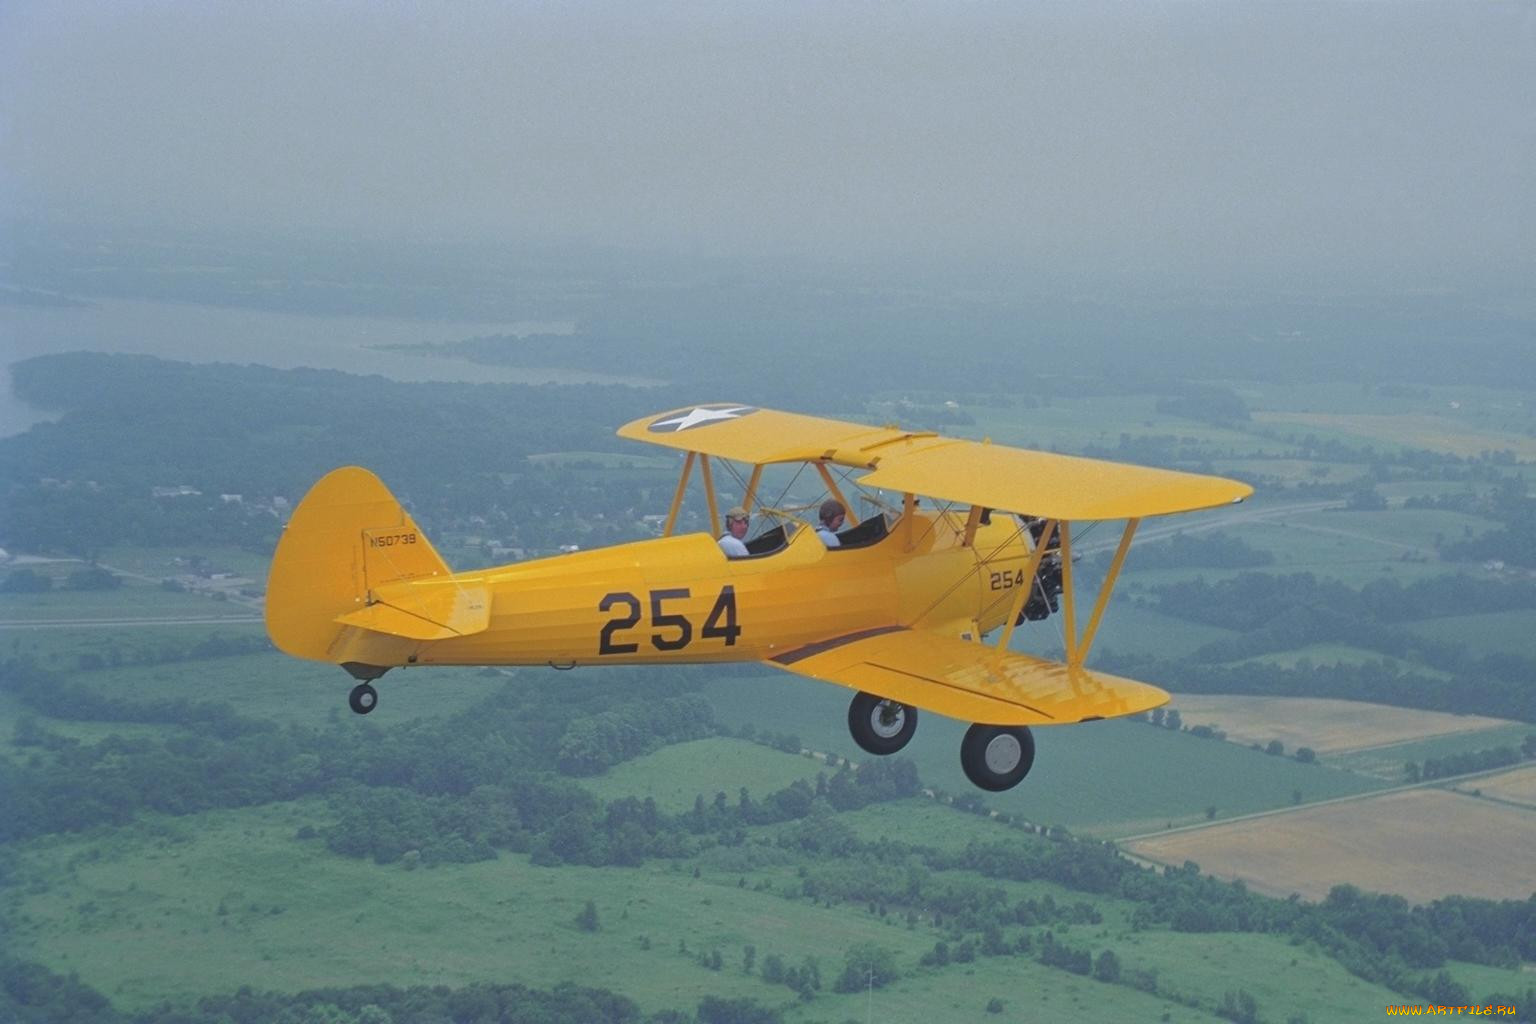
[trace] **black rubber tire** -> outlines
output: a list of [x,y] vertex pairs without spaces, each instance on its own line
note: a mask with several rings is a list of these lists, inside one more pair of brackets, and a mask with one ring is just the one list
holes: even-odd
[[366,683],[361,683],[353,688],[349,695],[349,703],[351,710],[360,715],[365,715],[371,712],[377,706],[378,694],[374,687]]
[[961,766],[969,780],[979,788],[994,792],[1001,792],[1013,788],[1028,775],[1035,757],[1035,743],[1029,728],[975,724],[968,729],[961,745]]
[[868,753],[879,756],[894,754],[904,748],[911,739],[917,726],[917,709],[911,706],[888,700],[863,692],[858,692],[850,703],[848,717],[850,734],[859,747]]

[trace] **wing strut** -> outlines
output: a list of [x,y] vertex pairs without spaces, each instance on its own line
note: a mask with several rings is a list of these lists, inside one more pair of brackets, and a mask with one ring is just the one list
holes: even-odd
[[711,526],[711,534],[718,537],[721,533],[721,527],[714,488],[713,489],[710,457],[706,454],[700,454],[699,459],[701,470],[701,477],[706,497]]
[[1085,660],[1092,646],[1099,624],[1139,523],[1139,517],[1128,520],[1121,540],[1101,588],[1089,621],[1081,640],[1077,645],[1077,659],[1074,664],[1069,657],[1069,664],[1081,665]]
[[997,647],[999,655],[1005,651],[1023,607],[1035,585],[1035,577],[1042,559],[1055,533],[1059,531],[1059,547],[1062,575],[1062,609],[1066,664],[1073,668],[1081,668],[1086,660],[1139,523],[1139,517],[1128,520],[1114,557],[1099,591],[1087,625],[1080,638],[1076,629],[1075,591],[1073,586],[1070,523],[1049,520],[1034,546],[1024,570],[1024,577],[1029,583],[1017,591],[1011,604]]
[[1072,576],[1072,562],[1069,521],[1062,521],[1059,525],[1058,545],[1061,565],[1063,594],[1061,600],[1063,620],[1065,659],[1068,666],[1081,665],[1081,660],[1077,654],[1077,642],[1075,608],[1075,591]]
[[1040,538],[1035,544],[1023,572],[1025,585],[1018,587],[1004,622],[1003,630],[998,640],[997,651],[1000,658],[1008,649],[1008,643],[1022,613],[1023,607],[1035,585],[1036,574],[1057,525],[1054,520],[1048,520],[1045,525]]
[[755,464],[746,487],[742,505],[750,513],[753,508],[753,504],[763,471],[763,464]]
[[686,457],[665,524],[662,536],[670,537],[673,533],[676,521],[697,454],[696,452],[688,451]]

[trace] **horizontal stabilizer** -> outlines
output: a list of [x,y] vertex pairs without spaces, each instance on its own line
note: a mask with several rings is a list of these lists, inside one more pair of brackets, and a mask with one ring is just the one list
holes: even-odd
[[1053,725],[1135,714],[1168,703],[1167,692],[1145,683],[1012,652],[999,652],[994,646],[920,629],[894,628],[871,630],[787,652],[769,660],[773,666],[961,720],[996,725]]
[[482,632],[489,623],[489,597],[484,586],[464,587],[434,583],[428,586],[397,584],[382,588],[375,603],[337,617],[335,622],[379,633],[419,640],[440,640]]

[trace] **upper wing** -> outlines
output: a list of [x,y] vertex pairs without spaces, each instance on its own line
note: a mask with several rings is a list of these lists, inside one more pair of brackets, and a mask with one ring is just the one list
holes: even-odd
[[1168,703],[1168,693],[1148,684],[1011,652],[999,653],[996,648],[930,631],[892,627],[864,632],[787,652],[772,659],[769,664],[806,676],[838,684],[965,721],[1001,725],[1037,725],[1066,724],[1138,713]]
[[619,437],[756,464],[823,460],[845,465],[868,467],[875,465],[864,451],[912,435],[901,430],[758,408],[742,404],[714,403],[684,408],[635,420],[618,429]]
[[1223,478],[1070,456],[841,421],[718,402],[685,408],[633,421],[617,430],[622,437],[760,465],[801,461],[821,461],[872,470],[856,481],[864,486],[923,494],[950,501],[1062,520],[1123,519],[1202,509],[1239,501],[1253,493],[1249,485]]
[[859,485],[932,495],[953,501],[1059,520],[1104,520],[1161,515],[1231,504],[1252,495],[1252,486],[1224,478],[1057,454],[964,440],[932,439],[922,445],[904,441],[887,448],[874,471],[860,478]]

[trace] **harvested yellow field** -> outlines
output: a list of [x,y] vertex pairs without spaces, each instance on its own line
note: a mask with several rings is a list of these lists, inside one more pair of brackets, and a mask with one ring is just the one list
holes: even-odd
[[1400,443],[1408,446],[1463,456],[1475,456],[1487,451],[1510,450],[1521,461],[1536,461],[1536,439],[1519,435],[1473,430],[1451,420],[1428,414],[1411,415],[1336,414],[1292,412],[1254,412],[1251,417],[1257,422],[1330,429],[1350,433],[1367,439]]
[[1209,725],[1225,731],[1229,742],[1266,745],[1273,740],[1281,740],[1288,755],[1303,745],[1322,755],[1445,735],[1476,731],[1510,725],[1508,721],[1488,717],[1419,710],[1337,699],[1175,694],[1172,707],[1178,709],[1185,725]]
[[1497,899],[1526,899],[1536,892],[1536,812],[1435,788],[1421,788],[1356,800],[1348,800],[1126,843],[1127,852],[1173,866],[1191,859],[1210,875],[1241,880],[1253,890],[1283,897],[1295,893],[1313,901],[1323,898],[1334,885],[1351,884],[1370,891],[1400,894],[1416,904],[1455,894]]
[[1477,791],[1487,797],[1528,805],[1536,810],[1536,765],[1528,765],[1498,775],[1471,780],[1455,788],[1463,792]]

